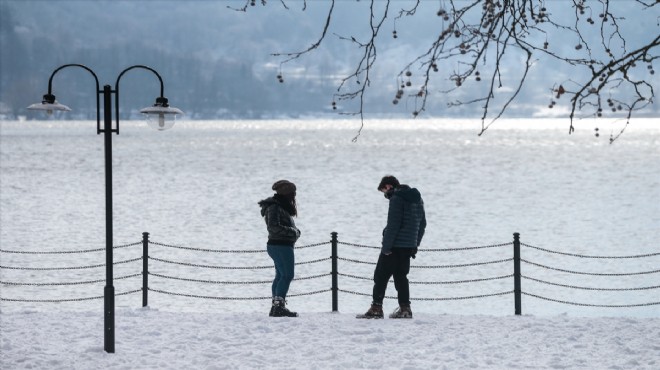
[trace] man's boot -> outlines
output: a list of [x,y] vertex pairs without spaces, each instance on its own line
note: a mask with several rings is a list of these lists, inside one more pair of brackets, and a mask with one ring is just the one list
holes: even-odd
[[389,318],[397,319],[401,318],[405,318],[410,319],[413,317],[410,305],[400,305],[393,313],[389,315]]
[[382,308],[382,304],[379,304],[374,302],[366,313],[364,314],[357,315],[356,318],[363,319],[383,319],[384,317],[383,311]]

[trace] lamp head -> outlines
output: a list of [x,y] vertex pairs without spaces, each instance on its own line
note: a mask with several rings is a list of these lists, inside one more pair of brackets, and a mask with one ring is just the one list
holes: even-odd
[[48,116],[52,115],[54,111],[72,111],[68,106],[58,103],[54,95],[50,94],[45,94],[41,103],[35,103],[27,107],[27,109],[32,110],[37,110],[44,111]]
[[169,129],[174,125],[176,117],[184,114],[180,109],[169,106],[167,97],[158,97],[155,104],[153,106],[141,109],[140,112],[146,115],[147,122],[149,126],[160,131]]

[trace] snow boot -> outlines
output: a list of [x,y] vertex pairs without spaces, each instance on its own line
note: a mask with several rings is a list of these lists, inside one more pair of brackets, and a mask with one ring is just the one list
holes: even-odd
[[273,317],[274,313],[275,305],[275,298],[273,297],[271,306],[269,314],[270,317]]
[[382,308],[382,304],[374,303],[372,303],[372,304],[368,311],[364,314],[357,315],[356,318],[361,319],[383,319],[384,317],[383,311]]
[[281,297],[276,297],[273,299],[273,303],[270,316],[273,317],[298,317],[298,314],[295,312],[293,312],[286,308],[286,301]]
[[389,318],[396,319],[404,318],[407,319],[412,319],[413,316],[410,305],[400,305],[393,313],[389,315]]

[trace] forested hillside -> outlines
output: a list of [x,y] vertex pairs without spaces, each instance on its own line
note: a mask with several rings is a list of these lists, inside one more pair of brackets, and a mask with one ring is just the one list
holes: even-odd
[[[124,68],[136,64],[145,64],[157,70],[165,80],[165,96],[194,119],[297,117],[310,115],[328,117],[339,116],[330,104],[342,78],[354,71],[360,52],[355,45],[339,38],[364,37],[368,2],[338,1],[334,24],[321,48],[280,68],[281,59],[271,53],[300,51],[316,41],[323,29],[328,2],[307,1],[307,8],[302,12],[302,1],[288,1],[289,11],[274,1],[265,6],[256,5],[245,12],[233,10],[227,6],[240,7],[245,1],[34,1],[0,0],[0,116],[12,119],[21,116],[34,117],[24,108],[45,94],[50,73],[61,64],[84,63],[97,73],[101,84],[115,85],[117,76]],[[374,69],[365,103],[365,113],[375,116],[399,115],[410,117],[409,99],[395,106],[391,103],[397,89],[396,72],[422,52],[437,29],[436,2],[429,2],[429,13],[401,19],[386,28],[388,33],[396,26],[398,38],[386,37],[378,49],[379,66]],[[570,66],[546,61],[530,78],[524,92],[507,113],[511,116],[532,116],[547,107],[553,80],[570,79]],[[93,118],[95,114],[93,79],[83,70],[67,69],[57,74],[52,88],[59,101],[74,108],[67,118]],[[151,74],[132,71],[121,79],[121,115],[126,118],[153,102],[158,92],[157,82]],[[447,104],[456,99],[467,99],[483,87],[476,85],[462,90],[459,96],[444,98],[441,89],[427,92],[431,98],[425,112],[425,116],[479,116],[478,107],[465,106],[448,109]],[[639,22],[629,22],[635,36],[659,28],[650,23],[645,30]],[[513,54],[502,69],[515,71],[517,61]],[[394,1],[393,12],[407,3]],[[451,69],[457,66],[440,64],[439,69]],[[565,2],[567,15],[572,11],[570,2]],[[351,112],[350,102],[340,108]],[[284,82],[280,83],[276,77],[281,72]],[[659,111],[656,104],[647,114]]]

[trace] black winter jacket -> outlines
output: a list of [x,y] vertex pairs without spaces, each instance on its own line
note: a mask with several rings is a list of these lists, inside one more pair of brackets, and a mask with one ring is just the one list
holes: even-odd
[[392,191],[389,206],[387,224],[383,232],[382,248],[381,253],[386,254],[390,252],[393,247],[402,248],[417,248],[421,243],[426,227],[426,221],[424,208],[424,204],[419,191],[406,185],[401,185]]
[[268,236],[268,244],[283,245],[293,246],[300,236],[300,230],[296,228],[293,218],[279,202],[276,198],[271,197],[258,202],[261,207],[261,214],[264,219],[267,226]]

